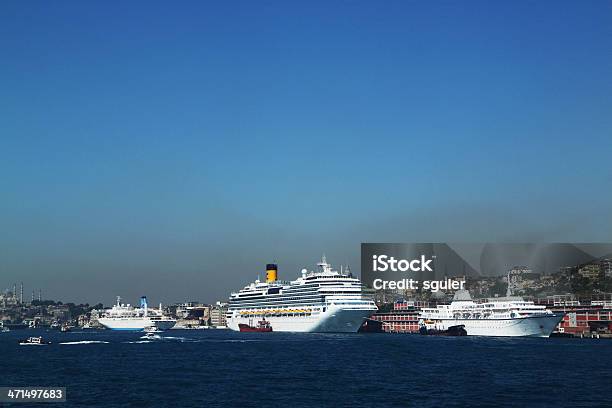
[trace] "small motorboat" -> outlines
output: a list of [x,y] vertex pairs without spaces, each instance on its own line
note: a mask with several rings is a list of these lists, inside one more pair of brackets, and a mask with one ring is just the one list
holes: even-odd
[[139,337],[142,339],[149,340],[157,340],[161,339],[161,336],[158,335],[153,332],[146,332],[143,336]]
[[262,319],[264,320],[259,321],[256,327],[251,324],[239,324],[239,331],[242,332],[272,332],[273,330],[271,325],[269,321],[265,320],[265,318]]
[[62,325],[60,329],[61,332],[67,332],[71,331],[70,326],[66,325]]
[[30,337],[24,340],[19,340],[19,345],[33,345],[37,346],[48,345],[52,343],[49,341],[44,341],[42,337],[40,336],[38,337]]
[[143,331],[146,333],[160,333],[163,331],[158,328],[159,327],[153,326],[148,326],[143,329]]

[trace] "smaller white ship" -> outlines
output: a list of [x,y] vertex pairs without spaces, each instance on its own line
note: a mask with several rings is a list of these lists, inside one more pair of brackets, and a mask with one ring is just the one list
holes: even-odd
[[456,292],[453,300],[450,305],[439,305],[435,308],[423,308],[419,316],[419,325],[425,330],[444,331],[453,326],[463,325],[469,336],[549,337],[565,314],[556,314],[542,306],[536,305],[530,301],[526,301],[520,297],[509,296],[504,298],[498,298],[477,302],[473,300],[467,290],[461,290]]
[[162,337],[153,332],[146,332],[145,335],[144,335],[140,337],[141,339],[150,340],[160,340],[161,338]]
[[100,324],[111,330],[130,330],[134,331],[142,330],[146,327],[154,327],[160,330],[166,330],[172,328],[176,323],[177,320],[163,314],[162,304],[159,305],[159,309],[149,308],[146,297],[144,295],[140,300],[140,307],[134,307],[129,304],[121,304],[121,298],[117,296],[117,303],[111,309],[107,309],[98,320]]

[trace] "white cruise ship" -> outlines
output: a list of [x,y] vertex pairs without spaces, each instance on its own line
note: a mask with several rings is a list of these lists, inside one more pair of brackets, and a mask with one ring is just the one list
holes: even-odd
[[267,265],[266,282],[257,281],[230,295],[227,317],[228,328],[236,331],[240,330],[239,325],[252,326],[263,319],[268,322],[274,332],[357,332],[363,322],[378,309],[372,300],[362,296],[362,286],[360,280],[352,276],[348,268],[342,273],[332,269],[324,255],[321,262],[317,264],[317,270],[309,272],[304,268],[300,277],[290,282],[277,281],[277,267],[274,263]]
[[481,302],[476,302],[472,300],[467,290],[461,290],[456,292],[453,300],[450,305],[439,305],[435,308],[423,308],[419,316],[419,324],[429,329],[446,330],[451,326],[464,325],[467,335],[480,336],[512,336],[535,337],[549,337],[553,330],[562,319],[564,314],[555,314],[544,306],[536,305],[530,301],[526,301],[520,297],[511,297],[497,298]]
[[129,304],[120,304],[121,297],[117,297],[117,303],[110,309],[105,310],[102,315],[98,320],[100,324],[111,330],[142,330],[146,327],[155,327],[161,330],[166,330],[171,328],[176,324],[176,320],[163,315],[161,303],[158,309],[149,308],[147,302],[146,297],[142,296],[140,300],[140,308],[134,307]]

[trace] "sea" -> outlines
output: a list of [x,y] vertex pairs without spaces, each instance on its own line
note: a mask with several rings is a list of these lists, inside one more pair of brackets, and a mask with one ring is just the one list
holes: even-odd
[[[87,330],[64,333],[57,331],[31,329],[0,333],[0,387],[44,386],[66,387],[67,402],[39,404],[16,403],[10,406],[115,407],[404,407],[563,407],[612,406],[610,387],[612,383],[612,339],[451,337],[390,334],[241,333],[218,329],[202,330],[169,330],[152,340],[140,338],[144,333]],[[53,343],[47,346],[18,346],[18,340],[32,335],[40,335]]]

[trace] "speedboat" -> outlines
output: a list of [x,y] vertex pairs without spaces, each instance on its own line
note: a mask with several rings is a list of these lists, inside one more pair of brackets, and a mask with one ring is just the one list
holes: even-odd
[[143,329],[143,331],[146,333],[160,333],[163,331],[158,328],[159,327],[153,326],[148,326]]
[[44,341],[42,337],[40,336],[38,337],[30,337],[24,340],[19,340],[19,345],[35,345],[37,346],[48,345],[52,343],[49,341]]
[[150,340],[157,340],[162,338],[156,333],[160,333],[162,332],[160,329],[155,326],[148,326],[143,329],[145,333],[144,335],[140,337],[141,339]]
[[146,332],[143,336],[139,337],[142,339],[151,340],[156,340],[161,339],[161,337],[153,332]]

